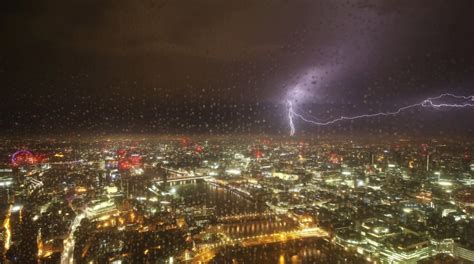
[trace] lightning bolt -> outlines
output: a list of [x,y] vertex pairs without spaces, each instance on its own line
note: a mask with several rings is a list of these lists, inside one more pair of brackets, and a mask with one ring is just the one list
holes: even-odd
[[291,101],[289,100],[287,101],[288,113],[288,118],[290,130],[290,134],[292,137],[295,133],[296,132],[293,119],[294,119],[295,113],[293,109],[293,106]]
[[[394,111],[386,112],[381,112],[365,114],[353,116],[341,116],[337,118],[325,121],[319,121],[305,117],[304,115],[296,111],[291,101],[287,100],[288,118],[290,130],[290,135],[293,136],[296,132],[294,121],[295,121],[296,117],[305,122],[320,126],[326,126],[334,124],[342,121],[376,117],[381,116],[393,116],[410,109],[419,107],[428,108],[440,109],[441,108],[459,108],[474,107],[474,95],[465,96],[461,95],[457,95],[448,93],[444,93],[435,97],[430,97],[418,103],[413,104],[402,107]],[[436,101],[444,98],[448,98],[460,100],[464,101],[456,103],[451,103],[441,102],[437,103]]]

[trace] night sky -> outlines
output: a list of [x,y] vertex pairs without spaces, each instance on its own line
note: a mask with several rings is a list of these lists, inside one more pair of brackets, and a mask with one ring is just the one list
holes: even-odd
[[[259,133],[288,134],[285,101],[290,98],[319,118],[325,119],[340,115],[387,110],[422,100],[426,97],[446,92],[468,95],[474,94],[474,0],[375,0],[371,1],[355,0],[254,0],[154,0],[134,1],[112,0],[47,0],[37,1],[15,0],[2,2],[0,8],[1,51],[0,56],[1,113],[0,122],[3,134],[114,133]],[[395,118],[342,123],[332,127],[320,128],[297,123],[300,134],[356,133],[419,134],[428,133],[440,135],[473,133],[473,108],[467,110],[413,111]]]

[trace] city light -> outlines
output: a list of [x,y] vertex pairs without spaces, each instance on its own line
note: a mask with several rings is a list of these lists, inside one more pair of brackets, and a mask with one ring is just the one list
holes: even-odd
[[2,34],[0,64],[0,84],[3,88],[0,119],[0,264],[47,263],[73,264],[130,263],[204,264],[217,263],[355,263],[380,264],[474,263],[474,33],[473,0],[394,1],[390,0],[227,1],[219,0],[174,1],[74,1],[5,1],[0,10]]

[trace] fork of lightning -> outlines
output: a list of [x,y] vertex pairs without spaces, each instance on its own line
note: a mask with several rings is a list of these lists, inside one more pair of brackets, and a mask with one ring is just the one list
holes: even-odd
[[[439,109],[444,108],[461,108],[474,107],[474,95],[470,95],[466,96],[462,95],[457,95],[449,93],[445,93],[434,97],[427,98],[420,102],[402,107],[392,111],[371,113],[352,116],[342,116],[332,119],[324,121],[319,121],[308,117],[297,111],[296,108],[290,100],[287,101],[288,119],[290,131],[290,135],[292,136],[296,133],[295,122],[296,119],[319,126],[328,126],[343,121],[361,119],[383,116],[392,116],[397,115],[407,110],[418,107]],[[459,101],[457,103],[439,102],[444,99],[455,99]]]

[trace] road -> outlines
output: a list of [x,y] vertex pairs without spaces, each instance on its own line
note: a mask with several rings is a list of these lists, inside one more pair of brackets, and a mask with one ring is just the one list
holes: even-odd
[[63,251],[61,257],[61,264],[73,264],[74,262],[74,248],[75,244],[74,237],[74,233],[78,227],[79,227],[81,222],[85,217],[86,216],[84,212],[82,212],[76,216],[71,227],[71,229],[68,238],[64,240],[63,245]]
[[7,252],[10,247],[11,243],[11,238],[12,234],[11,229],[10,219],[13,205],[10,204],[7,211],[3,225],[3,227],[5,230],[4,252]]

